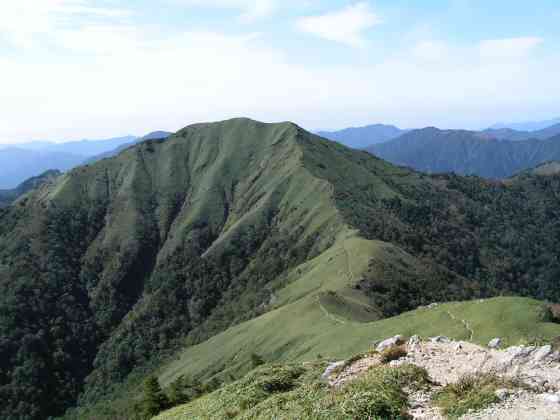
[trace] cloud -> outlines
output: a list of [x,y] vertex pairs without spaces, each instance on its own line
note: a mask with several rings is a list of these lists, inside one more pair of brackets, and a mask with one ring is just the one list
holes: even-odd
[[371,8],[367,2],[361,2],[337,11],[327,13],[322,15],[305,17],[298,20],[297,25],[300,31],[314,35],[318,37],[348,45],[354,47],[362,47],[366,44],[365,31],[381,23],[381,19]]
[[180,4],[187,6],[221,8],[238,10],[240,14],[239,19],[243,22],[252,22],[272,15],[279,8],[279,0],[175,0]]
[[495,39],[482,41],[479,46],[480,56],[487,59],[505,59],[518,58],[526,56],[535,48],[543,43],[543,39],[538,37],[518,37],[516,38]]
[[86,24],[93,24],[123,17],[128,15],[127,11],[120,9],[95,6],[93,0],[3,0],[0,18],[0,40],[4,40],[16,47],[32,47],[39,37],[43,42],[45,38],[55,35],[57,31],[72,28],[77,29]]
[[413,55],[418,58],[424,60],[433,61],[440,60],[446,57],[449,53],[447,43],[440,41],[420,41],[413,49]]

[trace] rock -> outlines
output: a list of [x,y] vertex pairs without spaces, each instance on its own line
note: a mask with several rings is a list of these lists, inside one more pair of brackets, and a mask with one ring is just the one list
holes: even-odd
[[341,366],[346,362],[342,361],[337,361],[339,362],[335,362],[328,365],[321,377],[323,379],[328,379],[331,375],[335,369]]
[[556,404],[560,404],[560,395],[556,394],[543,394],[542,397],[545,401]]
[[417,335],[413,335],[415,336],[410,337],[407,343],[408,347],[409,346],[415,347],[420,344],[421,341],[419,336]]
[[459,351],[463,349],[463,344],[460,342],[459,342],[454,345],[454,350],[458,352]]
[[533,360],[536,361],[540,361],[544,359],[552,353],[552,346],[550,345],[546,345],[539,348],[534,352],[533,356]]
[[506,351],[513,359],[522,358],[528,357],[535,349],[535,347],[533,346],[527,346],[529,347],[521,346],[516,346],[506,349]]
[[451,341],[448,337],[442,336],[435,336],[437,337],[433,337],[429,340],[433,343],[450,343]]
[[496,349],[500,347],[502,343],[502,340],[499,338],[494,338],[488,343],[488,347],[492,349]]
[[510,391],[507,389],[499,389],[495,391],[495,394],[498,399],[502,401],[506,399],[510,394]]
[[380,352],[384,351],[386,349],[399,345],[404,344],[405,341],[403,336],[401,335],[397,335],[395,336],[387,339],[378,344],[376,348],[377,351]]

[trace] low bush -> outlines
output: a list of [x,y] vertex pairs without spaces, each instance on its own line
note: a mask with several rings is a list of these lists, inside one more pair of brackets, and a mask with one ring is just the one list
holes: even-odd
[[458,418],[472,410],[477,411],[485,408],[499,400],[495,393],[498,388],[512,388],[516,385],[511,381],[500,377],[492,373],[465,376],[455,383],[446,385],[442,390],[435,395],[434,400],[435,404],[443,409],[443,413],[451,418]]
[[394,360],[398,360],[399,359],[407,356],[407,352],[405,346],[393,346],[382,351],[380,355],[382,364],[386,364]]

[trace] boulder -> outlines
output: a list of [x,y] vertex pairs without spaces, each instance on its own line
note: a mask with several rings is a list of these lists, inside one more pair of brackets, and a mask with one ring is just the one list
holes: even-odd
[[401,335],[397,335],[395,336],[387,339],[382,341],[382,342],[377,345],[376,349],[379,353],[389,348],[399,345],[404,344],[405,340],[403,336]]
[[534,352],[532,357],[534,361],[540,361],[544,359],[548,356],[552,354],[552,346],[550,345],[546,345],[539,348]]
[[495,392],[496,397],[501,401],[505,400],[510,394],[510,390],[506,389],[497,389]]
[[335,369],[343,365],[344,365],[345,362],[343,361],[337,361],[339,362],[334,362],[329,364],[322,375],[321,378],[326,380],[327,379],[328,379]]
[[492,349],[497,349],[501,346],[502,342],[501,338],[494,338],[488,343],[488,347]]

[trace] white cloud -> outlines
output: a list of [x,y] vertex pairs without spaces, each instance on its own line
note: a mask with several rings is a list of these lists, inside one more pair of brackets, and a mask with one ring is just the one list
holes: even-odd
[[327,13],[322,15],[305,17],[298,20],[297,27],[302,31],[329,40],[349,45],[353,47],[361,47],[366,44],[365,31],[381,23],[381,19],[371,8],[367,2],[361,2],[337,11]]
[[2,0],[0,18],[0,40],[3,39],[18,47],[32,47],[39,37],[44,41],[45,37],[53,36],[60,30],[79,27],[84,24],[91,24],[125,16],[129,13],[120,9],[95,6],[93,0]]
[[482,58],[491,59],[507,59],[523,57],[527,55],[536,47],[543,43],[543,39],[538,37],[519,37],[515,38],[495,39],[482,41],[479,46],[480,54]]
[[[9,3],[12,19],[0,14],[0,37],[10,35],[26,40],[34,46],[59,46],[54,50],[47,48],[47,55],[32,50],[20,55],[0,54],[0,114],[4,120],[0,127],[0,142],[46,138],[56,139],[111,136],[128,133],[139,134],[157,129],[178,129],[192,122],[247,116],[267,121],[292,120],[310,128],[330,126],[339,127],[378,121],[413,127],[429,123],[458,126],[475,120],[506,119],[509,112],[525,112],[528,119],[535,110],[553,109],[555,98],[560,97],[560,87],[551,69],[560,66],[559,57],[549,56],[536,60],[532,57],[508,54],[509,60],[490,60],[481,54],[481,43],[459,46],[439,41],[412,42],[410,47],[389,57],[378,57],[373,64],[348,62],[335,64],[291,59],[291,51],[272,48],[255,34],[235,35],[212,32],[180,32],[149,25],[134,26],[128,22],[126,11],[94,7],[93,0],[44,0],[40,1],[2,0]],[[333,19],[317,35],[351,45],[364,45],[364,30],[380,22],[364,2],[350,7],[345,19]],[[335,34],[325,34],[331,25],[335,28]],[[19,5],[26,8],[23,15],[17,12]],[[364,10],[372,16],[364,20]]]
[[422,41],[415,45],[413,49],[413,55],[417,58],[430,61],[434,61],[443,59],[449,54],[447,43],[440,41]]
[[180,4],[188,6],[206,7],[231,9],[238,10],[240,14],[239,19],[244,22],[251,22],[271,15],[279,8],[279,0],[175,0]]

